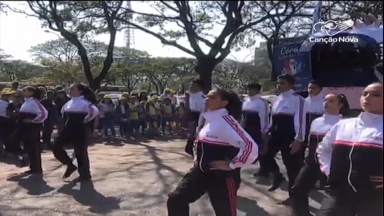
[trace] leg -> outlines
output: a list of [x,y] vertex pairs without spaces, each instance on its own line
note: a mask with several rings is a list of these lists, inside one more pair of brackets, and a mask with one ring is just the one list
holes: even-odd
[[113,137],[116,137],[115,122],[114,121],[110,121],[110,129]]
[[88,153],[87,136],[87,131],[85,130],[81,132],[83,133],[79,133],[74,143],[74,150],[78,165],[78,171],[80,176],[79,180],[85,181],[90,179],[91,178],[90,171],[90,165]]
[[68,139],[74,135],[72,134],[65,129],[59,133],[57,137],[56,137],[52,146],[52,152],[55,158],[60,162],[67,167],[66,170],[63,175],[62,178],[68,178],[77,168],[73,165],[72,160],[68,155],[65,149],[64,148],[65,145],[69,144],[70,140]]
[[[283,162],[286,167],[287,171],[287,174],[289,182],[289,194],[291,198],[291,189],[295,182],[295,180],[302,167],[303,163],[303,157],[301,153],[291,154],[289,144],[285,144],[282,148],[281,150]],[[316,176],[316,181],[317,179],[317,174]]]
[[206,180],[204,173],[201,172],[197,166],[192,167],[188,173],[182,178],[179,184],[175,190],[168,195],[167,206],[168,212],[168,216],[189,216],[189,204],[194,202],[200,198],[206,191]]
[[306,162],[300,171],[291,190],[292,200],[292,208],[295,216],[308,216],[309,212],[308,195],[316,183],[319,176],[319,171],[320,169],[313,157],[313,161],[306,160]]
[[30,160],[30,171],[33,173],[42,173],[41,153],[40,132],[40,128],[35,126],[36,127],[30,128],[29,127],[27,132],[26,130],[24,136],[23,134],[23,139],[24,147],[27,153]]
[[51,141],[51,132],[52,134],[51,125],[48,123],[44,123],[42,133],[42,138],[43,144],[49,144]]
[[119,132],[121,137],[125,137],[124,132],[124,123],[125,122],[121,121],[119,123]]
[[263,158],[265,163],[266,168],[273,176],[273,182],[271,188],[269,188],[269,191],[273,191],[277,189],[284,180],[284,179],[277,164],[275,160],[275,158],[277,154],[280,150],[280,139],[278,139],[274,137],[273,137],[269,140],[268,144],[268,148],[266,153]]
[[[354,199],[352,199],[347,196],[341,196],[337,197],[333,196],[329,196],[329,197],[324,198],[323,202],[322,202],[320,210],[316,213],[316,216],[356,216],[355,205],[356,204]],[[362,215],[365,216],[371,216],[369,215]]]
[[209,179],[208,190],[208,194],[216,215],[219,216],[237,216],[237,191],[240,185],[240,176],[236,177],[228,177],[226,178],[222,176],[217,176],[217,178],[213,177]]

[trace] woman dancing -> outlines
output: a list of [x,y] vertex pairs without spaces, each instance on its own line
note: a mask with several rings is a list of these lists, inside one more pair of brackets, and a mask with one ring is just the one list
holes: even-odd
[[235,216],[237,207],[237,191],[241,182],[240,173],[240,168],[247,164],[251,164],[258,158],[258,149],[257,145],[250,136],[241,126],[238,122],[242,114],[242,105],[240,99],[234,92],[219,89],[210,91],[207,96],[206,103],[208,111],[202,114],[204,118],[205,122],[197,137],[194,147],[194,165],[187,174],[183,177],[178,186],[169,196],[167,203],[168,213],[169,216],[189,216],[189,204],[194,202],[207,192],[216,214],[222,216]]
[[[68,178],[77,168],[79,173],[79,177],[74,179],[74,181],[87,181],[91,179],[89,159],[88,156],[88,146],[87,139],[89,138],[89,134],[92,128],[92,120],[97,116],[99,112],[95,105],[96,101],[96,97],[90,88],[82,84],[73,84],[70,89],[71,100],[70,100],[62,107],[62,111],[64,122],[65,122],[54,142],[52,150],[55,157],[58,160],[63,164],[67,166],[65,173],[63,174],[63,178]],[[78,164],[78,168],[72,163],[72,161],[64,149],[64,145],[72,144],[74,148],[74,152]]]

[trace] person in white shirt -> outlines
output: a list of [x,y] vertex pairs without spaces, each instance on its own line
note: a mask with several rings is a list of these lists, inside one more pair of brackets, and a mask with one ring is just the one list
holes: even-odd
[[204,110],[205,104],[205,96],[203,92],[204,86],[204,81],[203,81],[199,79],[196,79],[191,82],[189,91],[188,102],[189,107],[188,107],[190,111],[189,114],[189,120],[191,124],[190,132],[185,149],[186,153],[187,153],[191,155],[194,153],[192,152],[194,137],[195,137],[196,129],[198,126],[200,115],[203,110]]
[[167,202],[168,216],[189,216],[189,204],[194,202],[207,193],[217,216],[233,216],[237,214],[237,191],[240,185],[241,180],[240,171],[243,166],[254,163],[258,156],[258,146],[246,131],[243,129],[238,121],[241,117],[241,101],[235,92],[219,89],[213,90],[208,93],[206,102],[208,111],[203,113],[205,124],[199,132],[194,147],[194,165],[182,179],[176,189],[170,193]]
[[[38,88],[32,86],[28,86],[23,89],[24,102],[21,106],[16,124],[16,129],[11,136],[10,141],[11,145],[14,145],[15,150],[14,153],[17,154],[23,154],[24,152],[28,155],[18,155],[19,157],[21,156],[21,162],[20,166],[26,166],[29,158],[29,170],[25,173],[32,174],[40,174],[43,172],[42,167],[41,155],[42,147],[40,140],[41,136],[40,135],[43,123],[48,117],[48,111],[44,107],[38,100],[41,96]],[[21,150],[20,145],[23,141],[24,151]]]
[[316,151],[318,144],[329,130],[337,123],[340,121],[345,110],[349,108],[348,101],[341,95],[333,94],[329,94],[324,97],[323,108],[326,112],[322,116],[317,118],[311,122],[311,124],[308,136],[308,154],[305,159],[305,163],[297,177],[294,185],[291,190],[292,192],[292,202],[293,216],[307,216],[311,215],[309,212],[308,195],[309,193],[315,185],[318,179],[321,178],[320,171],[320,167],[316,159]]
[[[282,158],[287,170],[287,173],[289,181],[289,189],[293,186],[295,179],[303,164],[304,154],[303,146],[305,133],[305,125],[304,98],[294,92],[293,88],[295,85],[295,78],[291,75],[286,74],[278,77],[278,87],[280,94],[275,99],[273,103],[269,132],[270,132],[270,137],[268,145],[268,151],[265,158],[269,170],[274,177],[272,186],[268,191],[273,191],[277,189],[284,180],[279,168],[275,160],[276,154],[281,151]],[[290,198],[280,203],[282,204],[289,204]]]
[[[71,86],[70,91],[71,99],[63,106],[61,111],[65,122],[54,142],[52,149],[52,151],[56,159],[66,166],[66,170],[63,175],[63,178],[67,178],[72,175],[72,173],[78,170],[80,176],[73,181],[88,181],[91,179],[90,168],[90,164],[88,156],[88,145],[87,140],[89,137],[92,125],[92,120],[98,116],[99,112],[98,108],[94,105],[97,103],[95,94],[86,86],[82,84],[75,84]],[[68,155],[63,147],[69,144],[73,144],[76,160],[77,158],[78,168],[72,163],[72,159]]]
[[365,88],[360,98],[361,107],[363,111],[358,117],[354,118],[345,119],[334,125],[319,144],[317,150],[317,155],[321,170],[328,178],[326,192],[329,196],[324,199],[320,211],[315,215],[320,216],[383,216],[383,83],[374,83]]
[[[266,148],[267,143],[265,143],[269,127],[270,112],[268,102],[261,97],[260,93],[261,89],[261,85],[257,83],[247,85],[248,95],[244,100],[242,107],[243,113],[243,117],[242,124],[244,128],[250,135],[257,144],[258,142],[259,151],[263,152],[264,148]],[[259,171],[254,176],[268,176],[269,174],[265,163],[261,154],[258,159],[260,167]]]

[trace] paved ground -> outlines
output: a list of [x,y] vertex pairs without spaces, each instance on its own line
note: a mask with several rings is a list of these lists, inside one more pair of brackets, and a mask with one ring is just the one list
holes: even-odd
[[[60,177],[64,170],[49,152],[43,154],[44,174],[44,179],[33,177],[10,177],[22,171],[12,165],[0,163],[0,215],[5,216],[86,216],[97,215],[120,216],[167,216],[165,204],[167,193],[173,189],[183,174],[191,165],[190,157],[183,153],[184,141],[180,140],[170,141],[150,141],[127,145],[98,144],[90,147],[90,154],[93,178],[93,184],[75,184],[63,181]],[[274,204],[277,200],[286,198],[286,192],[279,190],[272,193],[266,191],[268,186],[257,184],[251,175],[255,168],[244,169],[243,178],[243,183],[238,194],[238,208],[239,216],[290,216],[289,210],[285,207]],[[214,216],[208,201],[205,197],[191,206],[191,216]],[[318,207],[318,203],[313,202],[314,207]]]

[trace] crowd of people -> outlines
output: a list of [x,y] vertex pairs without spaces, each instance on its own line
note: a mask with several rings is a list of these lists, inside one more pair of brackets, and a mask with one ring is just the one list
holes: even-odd
[[[263,87],[256,83],[248,85],[248,96],[243,100],[233,91],[221,89],[211,90],[206,96],[203,92],[205,86],[202,80],[193,80],[186,101],[177,103],[170,90],[161,96],[141,94],[123,94],[115,105],[109,95],[95,94],[86,85],[74,84],[69,88],[69,98],[63,90],[46,91],[32,86],[25,87],[21,90],[13,86],[8,89],[3,89],[0,104],[0,137],[6,151],[16,157],[22,167],[29,165],[31,174],[42,174],[40,134],[42,130],[43,143],[50,142],[54,125],[59,130],[50,147],[55,158],[67,167],[62,178],[68,178],[77,170],[80,176],[74,181],[89,181],[91,178],[87,139],[96,128],[102,130],[104,136],[108,136],[108,130],[115,136],[115,123],[119,126],[121,136],[129,139],[134,138],[147,131],[151,134],[159,133],[158,126],[164,134],[167,125],[172,128],[175,124],[181,126],[181,119],[188,119],[191,125],[185,151],[194,156],[194,162],[191,169],[186,173],[175,190],[168,195],[167,206],[169,216],[189,216],[189,205],[207,192],[217,216],[236,216],[236,195],[241,183],[241,168],[247,165],[258,163],[260,168],[254,177],[261,178],[273,177],[269,191],[275,191],[285,180],[275,159],[276,155],[280,152],[287,171],[289,198],[279,203],[291,206],[293,216],[309,216],[308,194],[319,180],[328,194],[316,216],[331,216],[382,215],[383,113],[383,83],[374,83],[366,87],[360,98],[362,113],[356,118],[347,118],[348,102],[343,95],[333,94],[321,95],[322,85],[314,80],[308,86],[308,97],[304,98],[294,92],[295,80],[291,75],[280,75],[278,79],[277,86],[280,93],[271,105],[259,95]],[[69,144],[73,145],[77,168],[64,149]]]

